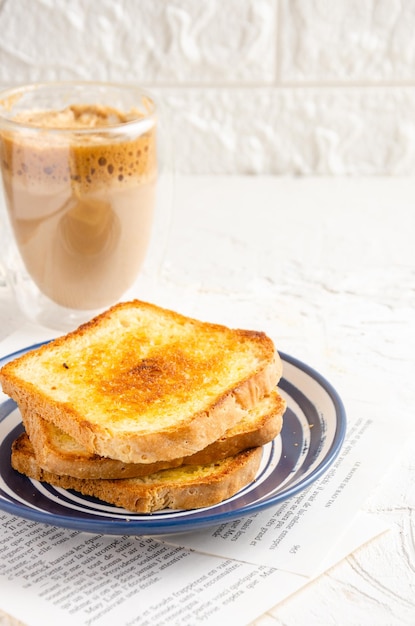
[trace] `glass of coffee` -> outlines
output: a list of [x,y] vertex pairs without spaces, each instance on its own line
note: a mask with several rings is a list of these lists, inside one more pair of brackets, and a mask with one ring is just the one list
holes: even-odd
[[[157,205],[161,170],[166,166],[167,152],[160,139],[160,115],[154,99],[136,86],[101,83],[66,83],[31,84],[0,93],[0,155],[6,210],[7,243],[1,253],[9,282],[13,288],[19,305],[29,317],[47,326],[66,329],[88,319],[95,313],[120,300],[138,278],[147,256],[157,211],[168,211],[166,196],[162,196],[165,207]],[[160,222],[168,223],[166,214]]]

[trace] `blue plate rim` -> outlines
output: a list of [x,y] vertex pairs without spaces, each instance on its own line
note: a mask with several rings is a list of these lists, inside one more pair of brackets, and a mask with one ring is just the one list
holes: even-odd
[[[217,525],[250,515],[279,504],[301,492],[323,475],[336,459],[342,447],[346,435],[347,425],[346,411],[342,400],[333,385],[313,367],[282,351],[278,351],[282,361],[290,364],[316,381],[326,392],[332,400],[336,416],[336,428],[332,443],[328,452],[314,470],[296,484],[285,489],[271,497],[231,510],[209,513],[209,507],[203,516],[196,519],[186,519],[186,515],[165,520],[148,515],[148,521],[128,519],[128,511],[123,519],[110,519],[106,520],[77,518],[73,515],[58,515],[36,510],[24,504],[17,504],[0,498],[0,510],[4,511],[29,520],[74,530],[96,534],[148,536],[175,534]],[[48,343],[48,341],[43,341],[18,350],[0,358],[0,367],[17,357]],[[15,403],[9,399],[5,399],[0,404],[0,408],[7,402]],[[0,416],[1,422],[9,413],[3,417]]]

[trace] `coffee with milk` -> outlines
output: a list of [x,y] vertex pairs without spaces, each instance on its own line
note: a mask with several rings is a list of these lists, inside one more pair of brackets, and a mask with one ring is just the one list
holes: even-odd
[[[2,132],[2,170],[9,217],[21,257],[28,272],[42,293],[58,304],[73,309],[97,309],[113,303],[131,286],[138,274],[147,250],[153,218],[157,169],[155,126],[136,136],[116,132],[116,128],[140,118],[140,112],[132,111],[126,114],[109,107],[94,105],[74,105],[60,111],[28,111],[14,116],[14,121],[28,129],[27,133]],[[108,136],[101,130],[112,127]],[[36,133],[30,132],[31,127],[36,128]]]

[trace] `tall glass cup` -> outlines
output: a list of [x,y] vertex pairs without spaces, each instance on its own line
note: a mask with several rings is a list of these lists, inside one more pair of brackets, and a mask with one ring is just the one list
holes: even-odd
[[6,230],[6,246],[1,252],[6,273],[20,306],[28,317],[48,326],[65,329],[72,327],[119,300],[137,279],[147,255],[157,211],[169,209],[156,206],[161,171],[168,152],[161,147],[159,111],[153,98],[135,85],[92,83],[50,83],[30,85],[0,93],[0,157],[7,217],[2,225]]

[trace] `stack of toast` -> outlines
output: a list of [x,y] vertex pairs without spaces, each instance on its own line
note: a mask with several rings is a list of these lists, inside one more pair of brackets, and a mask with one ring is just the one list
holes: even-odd
[[0,371],[0,380],[4,392],[17,401],[26,431],[13,442],[11,459],[14,469],[34,479],[100,499],[133,512],[149,513],[166,508],[190,509],[214,505],[233,495],[255,479],[260,464],[263,446],[277,436],[281,431],[285,402],[276,389],[282,373],[281,360],[270,338],[261,332],[234,329],[193,319],[155,305],[135,300],[118,304],[70,333],[31,351],[5,365]]

